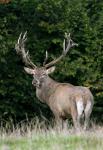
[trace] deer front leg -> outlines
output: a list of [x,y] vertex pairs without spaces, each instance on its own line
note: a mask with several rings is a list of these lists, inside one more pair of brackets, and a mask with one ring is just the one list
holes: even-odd
[[59,116],[55,116],[55,124],[58,131],[58,129],[61,130],[63,129],[63,124],[64,120],[60,117]]
[[64,127],[64,113],[63,112],[59,110],[57,112],[57,108],[54,114],[55,118],[55,122],[57,129],[58,129],[62,130]]

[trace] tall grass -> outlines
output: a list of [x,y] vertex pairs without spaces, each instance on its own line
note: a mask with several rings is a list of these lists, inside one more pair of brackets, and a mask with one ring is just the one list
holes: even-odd
[[29,121],[25,123],[25,122],[20,123],[15,126],[14,125],[12,121],[10,122],[12,123],[7,123],[4,128],[2,123],[0,129],[0,150],[103,150],[103,127],[99,125],[92,124],[91,128],[87,131],[82,130],[76,131],[72,126],[68,127],[67,123],[63,129],[62,130],[61,126],[57,126],[46,122],[44,121],[40,122],[39,119],[37,119],[29,122]]

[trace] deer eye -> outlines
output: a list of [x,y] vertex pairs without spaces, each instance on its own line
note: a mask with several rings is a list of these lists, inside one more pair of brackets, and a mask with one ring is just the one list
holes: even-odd
[[44,78],[46,75],[44,72],[41,77],[42,78]]
[[43,74],[42,77],[43,78],[47,75]]

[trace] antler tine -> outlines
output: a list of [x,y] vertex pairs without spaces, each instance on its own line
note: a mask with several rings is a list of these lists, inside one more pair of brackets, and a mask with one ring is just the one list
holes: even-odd
[[22,31],[19,36],[17,44],[21,43],[20,42],[21,37],[22,35]]
[[26,31],[23,36],[23,38],[22,38],[24,42],[27,40],[27,31]]
[[29,51],[26,52],[25,49],[25,43],[27,39],[27,30],[24,34],[24,36],[21,32],[20,34],[17,42],[15,45],[15,47],[17,54],[21,56],[22,57],[22,61],[24,62],[26,66],[30,66],[30,67],[34,68],[37,66],[30,60]]
[[48,59],[48,52],[46,50],[45,60],[44,58],[43,66],[45,66],[46,63]]
[[58,62],[64,57],[65,57],[68,52],[70,49],[71,48],[78,45],[79,44],[74,43],[70,36],[70,32],[69,34],[65,33],[65,38],[63,42],[63,50],[61,55],[56,59],[52,61],[47,64],[43,65],[47,68],[51,66],[52,66]]
[[[66,40],[65,44],[65,48],[63,52],[64,55],[66,55],[69,50],[72,46],[72,42],[73,42],[70,36],[70,32],[69,34],[65,33],[65,38]],[[67,44],[67,48],[66,46]]]
[[66,43],[64,38],[63,45],[63,52],[65,52],[65,49]]
[[[75,46],[78,46],[78,44],[74,42],[73,41],[70,36],[70,32],[69,34],[65,33],[66,42],[64,43],[63,50],[63,54],[66,55],[70,49],[71,48]],[[66,46],[67,43],[67,48]],[[66,47],[66,48],[65,49],[65,47]]]

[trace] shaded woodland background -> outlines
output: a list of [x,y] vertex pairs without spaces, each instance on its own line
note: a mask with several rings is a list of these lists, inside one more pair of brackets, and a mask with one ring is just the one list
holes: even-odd
[[14,122],[18,122],[27,118],[31,119],[37,116],[39,117],[44,116],[49,119],[51,118],[52,114],[47,106],[43,104],[38,101],[35,95],[35,88],[31,85],[32,78],[24,72],[23,68],[23,64],[19,57],[16,55],[14,47],[20,33],[27,31],[28,33],[28,39],[26,45],[30,52],[32,60],[38,65],[42,65],[45,55],[45,51],[48,50],[50,58],[49,59],[53,59],[61,54],[62,48],[62,44],[64,37],[64,32],[70,32],[73,40],[80,45],[72,49],[65,59],[56,65],[56,70],[52,77],[56,80],[62,82],[69,82],[75,85],[81,85],[89,87],[94,95],[95,103],[92,115],[92,118],[98,121],[103,121],[103,56],[103,0],[38,0],[13,0],[5,4],[0,2],[0,121],[7,121],[12,118]]

